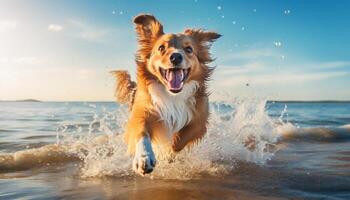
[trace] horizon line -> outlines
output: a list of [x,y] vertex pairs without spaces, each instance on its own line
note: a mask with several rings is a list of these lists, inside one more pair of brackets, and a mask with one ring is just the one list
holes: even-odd
[[[0,100],[0,102],[31,102],[36,103],[34,102],[41,103],[39,102],[48,103],[53,103],[57,102],[58,103],[63,102],[61,103],[68,102],[85,102],[104,103],[119,103],[113,100],[48,100],[28,99],[21,99],[19,100]],[[275,102],[278,103],[335,103],[339,102],[340,103],[350,103],[350,100],[332,100],[328,99],[324,100],[273,100],[269,99],[271,100],[266,100],[266,102],[271,103]]]

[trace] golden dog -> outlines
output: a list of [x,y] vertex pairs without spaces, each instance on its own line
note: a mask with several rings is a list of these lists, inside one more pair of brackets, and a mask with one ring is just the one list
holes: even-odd
[[183,33],[165,34],[162,25],[153,15],[141,14],[134,18],[138,42],[138,50],[136,54],[137,74],[137,84],[133,82],[127,71],[113,71],[116,78],[116,95],[118,103],[129,103],[131,113],[125,129],[125,140],[128,146],[128,152],[134,156],[133,165],[133,170],[142,175],[152,172],[156,164],[156,160],[153,148],[157,145],[169,152],[177,152],[198,142],[206,134],[209,113],[208,108],[208,98],[207,83],[214,69],[207,65],[214,60],[210,57],[209,49],[212,43],[222,35],[198,29],[186,29]]

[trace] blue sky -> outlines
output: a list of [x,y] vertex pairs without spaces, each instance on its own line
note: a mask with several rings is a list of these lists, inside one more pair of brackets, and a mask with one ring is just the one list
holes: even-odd
[[169,1],[153,0],[149,1],[129,0],[104,1],[78,0],[45,1],[41,0],[2,0],[0,10],[0,99],[14,99],[35,98],[45,100],[80,100],[84,101],[113,100],[113,80],[108,72],[117,69],[128,69],[131,73],[135,73],[134,55],[136,44],[134,29],[131,21],[132,17],[141,12],[154,14],[163,24],[166,32],[180,32],[189,27],[203,28],[216,31],[224,35],[213,46],[212,51],[217,60],[212,65],[217,67],[213,80],[210,84],[214,99],[221,93],[228,93],[236,97],[249,96],[256,96],[270,99],[289,100],[350,100],[350,55],[350,1],[313,1],[273,1],[263,0],[221,1],[197,0]]

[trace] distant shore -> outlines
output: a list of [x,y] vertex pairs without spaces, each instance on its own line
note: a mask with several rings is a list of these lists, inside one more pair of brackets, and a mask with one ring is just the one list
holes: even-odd
[[[267,100],[267,103],[350,103],[350,100]],[[53,101],[51,100],[47,101],[43,101],[35,99],[23,99],[21,100],[0,100],[0,102],[58,102],[56,103],[63,102],[78,102],[97,103],[115,103],[115,101],[107,101],[109,100],[103,101],[105,100],[97,101],[69,101],[71,100],[63,101]]]
[[20,100],[0,100],[0,102],[42,102],[42,101],[34,99],[24,99]]

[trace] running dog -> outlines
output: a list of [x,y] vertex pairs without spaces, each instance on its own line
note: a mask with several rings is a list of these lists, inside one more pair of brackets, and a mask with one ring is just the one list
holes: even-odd
[[136,54],[137,74],[137,79],[136,83],[132,81],[127,71],[113,71],[116,78],[116,98],[119,103],[128,104],[131,112],[125,128],[125,141],[128,146],[128,153],[134,156],[132,167],[135,172],[141,175],[153,172],[156,162],[156,157],[154,151],[155,146],[160,147],[167,152],[176,153],[195,144],[201,140],[207,131],[209,112],[207,84],[213,72],[213,68],[207,65],[214,60],[210,56],[209,50],[212,43],[222,35],[200,29],[187,29],[182,33],[176,33],[164,34],[162,25],[154,16],[147,14],[140,14],[134,18],[138,42],[138,49]]

